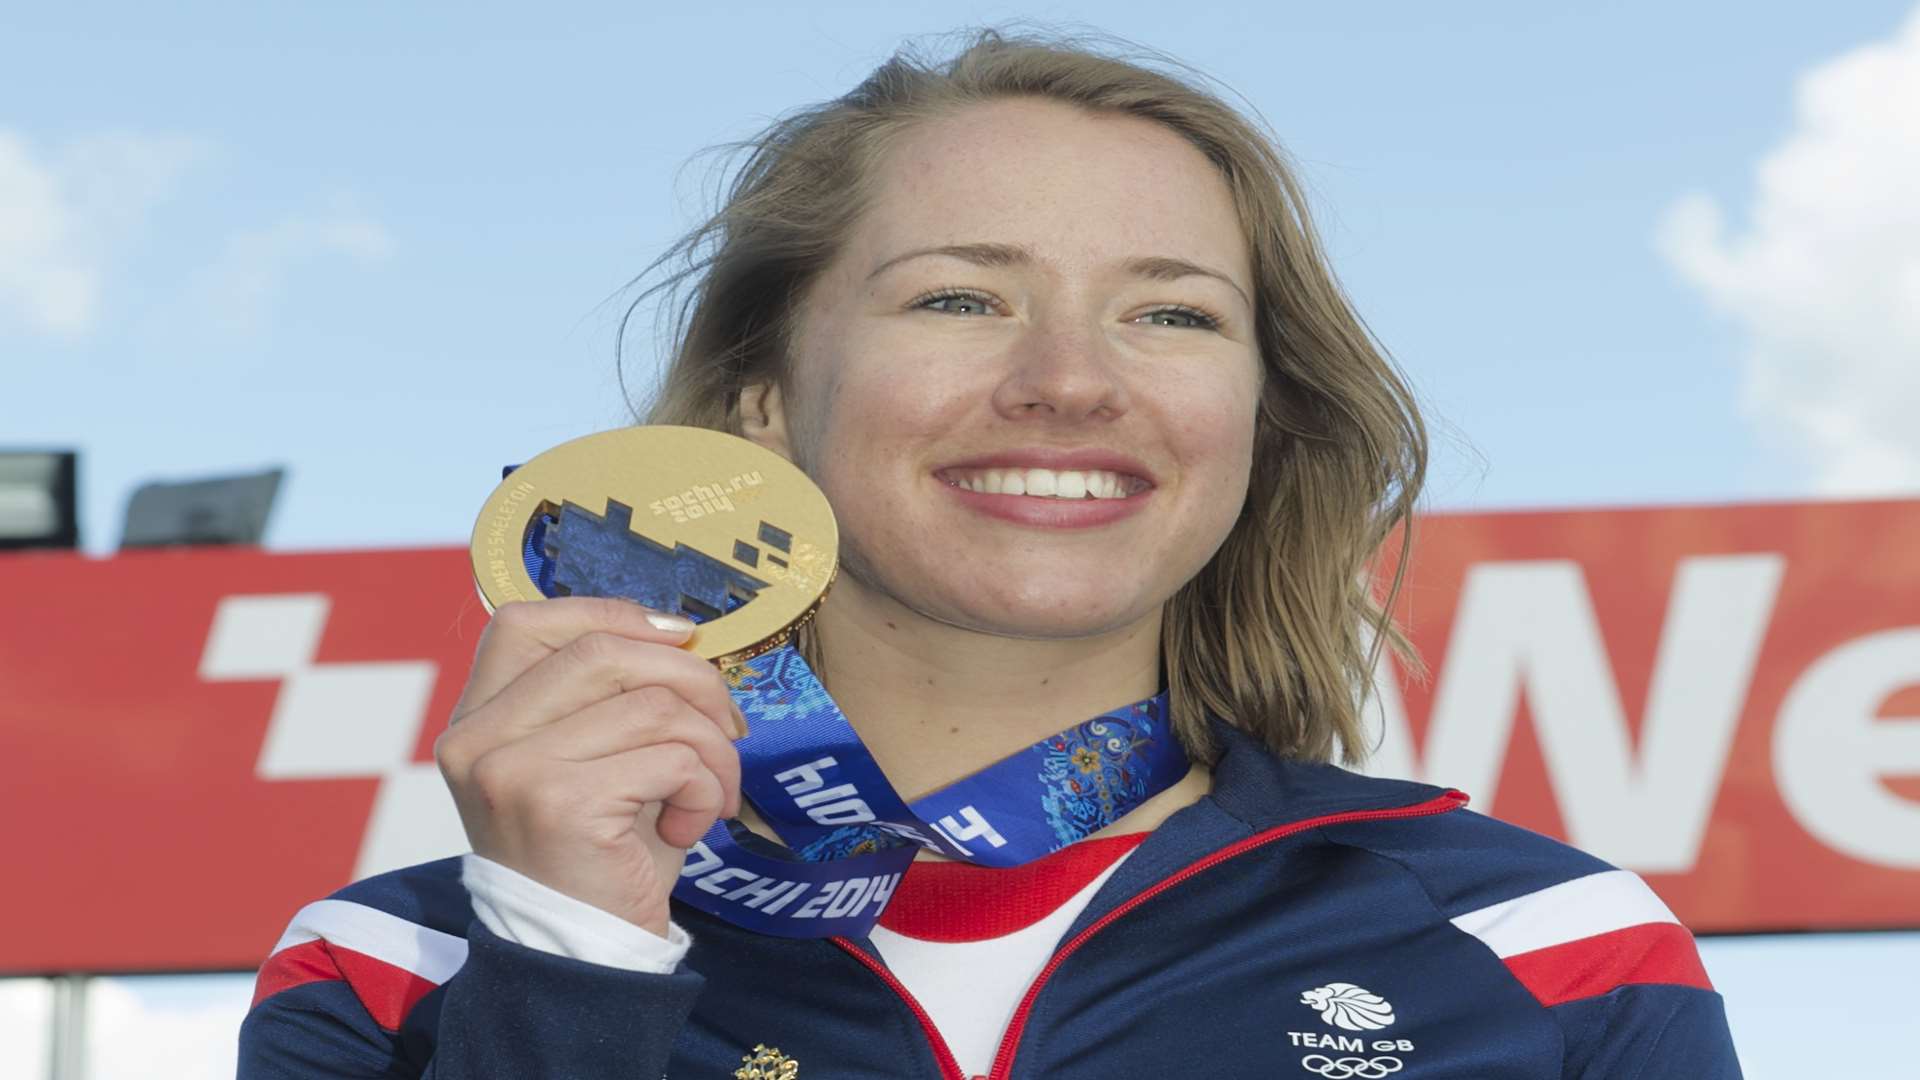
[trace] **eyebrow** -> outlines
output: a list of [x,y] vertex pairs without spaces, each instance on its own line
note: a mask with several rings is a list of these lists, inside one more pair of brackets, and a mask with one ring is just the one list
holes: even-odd
[[1233,289],[1251,309],[1253,305],[1251,299],[1244,290],[1225,273],[1179,258],[1160,256],[1131,259],[1127,264],[1127,268],[1132,274],[1154,280],[1169,281],[1189,276],[1205,276],[1221,281]]
[[[1022,245],[984,242],[940,246],[910,251],[884,260],[868,274],[869,281],[897,265],[913,259],[929,256],[946,256],[990,268],[1029,265],[1037,261],[1030,249]],[[1211,277],[1231,287],[1251,308],[1253,304],[1246,292],[1227,274],[1184,259],[1167,256],[1147,256],[1128,260],[1124,267],[1133,275],[1159,281],[1170,281],[1189,276]]]

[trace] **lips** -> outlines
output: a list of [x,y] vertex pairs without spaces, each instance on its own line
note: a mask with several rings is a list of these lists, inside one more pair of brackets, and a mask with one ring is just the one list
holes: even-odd
[[1073,499],[1118,499],[1141,493],[1152,486],[1141,478],[1106,470],[1061,470],[1013,467],[985,469],[949,469],[940,474],[945,481],[973,492],[1042,498]]
[[[1046,448],[1027,448],[982,455],[946,464],[935,470],[935,475],[948,484],[998,484],[997,493],[1008,493],[1008,480],[1017,476],[1023,489],[1018,494],[1058,497],[1062,474],[1077,474],[1077,481],[1087,489],[1078,498],[1100,486],[1126,497],[1141,494],[1155,487],[1154,475],[1141,461],[1117,452],[1094,449],[1065,450]],[[1044,490],[1050,481],[1053,490]],[[1095,493],[1096,498],[1108,496]]]
[[978,457],[938,468],[934,474],[962,504],[990,516],[1034,527],[1077,528],[1109,523],[1136,512],[1156,485],[1146,466],[1126,456],[1106,451],[1025,450]]

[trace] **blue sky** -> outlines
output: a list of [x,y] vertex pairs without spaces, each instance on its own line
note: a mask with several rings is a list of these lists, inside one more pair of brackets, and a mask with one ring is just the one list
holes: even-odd
[[[0,36],[0,205],[50,190],[41,254],[0,255],[0,366],[10,384],[0,443],[80,446],[85,453],[86,531],[95,550],[117,542],[124,499],[135,482],[286,463],[292,469],[268,542],[298,548],[459,541],[500,464],[622,417],[612,358],[613,295],[694,216],[712,174],[696,155],[793,106],[843,91],[904,36],[953,26],[952,6],[877,3],[820,8],[759,4],[662,11],[633,5],[578,6],[534,20],[508,6],[110,8],[85,16],[45,4],[12,16]],[[1664,216],[1691,193],[1710,196],[1739,233],[1754,197],[1756,166],[1796,131],[1796,81],[1810,69],[1898,32],[1907,4],[1862,2],[1841,7],[1786,5],[1763,17],[1738,4],[1506,5],[1465,14],[1458,6],[1190,5],[1177,18],[1136,3],[967,10],[982,22],[1025,16],[1101,27],[1166,49],[1235,88],[1262,111],[1303,165],[1339,270],[1373,328],[1409,371],[1443,429],[1430,503],[1447,508],[1773,499],[1833,490],[1791,423],[1739,403],[1756,329],[1684,276],[1658,246]],[[73,289],[32,284],[61,271]],[[650,338],[635,341],[644,377]]]
[[[1019,18],[1096,27],[1165,49],[1234,88],[1261,111],[1301,163],[1339,272],[1377,334],[1406,367],[1442,428],[1429,504],[1446,509],[1735,501],[1920,491],[1920,363],[1920,212],[1909,205],[1920,186],[1920,29],[1911,0],[1833,4],[1178,5],[1118,1],[1024,7],[902,3],[510,6],[504,5],[21,5],[0,21],[0,445],[82,449],[85,533],[93,550],[111,549],[133,484],[282,464],[292,470],[267,541],[294,549],[462,542],[499,465],[624,418],[613,366],[614,295],[694,217],[712,180],[701,149],[749,134],[774,114],[846,90],[905,36]],[[633,340],[643,382],[651,336]],[[1846,971],[1875,978],[1855,947]]]

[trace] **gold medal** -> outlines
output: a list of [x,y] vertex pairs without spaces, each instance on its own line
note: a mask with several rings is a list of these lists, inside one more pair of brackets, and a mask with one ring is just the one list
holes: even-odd
[[783,644],[818,608],[837,570],[837,524],[823,492],[791,462],[747,439],[708,429],[672,426],[637,426],[582,437],[548,450],[509,474],[491,494],[475,526],[470,549],[476,584],[490,612],[502,604],[547,596],[529,571],[525,551],[537,531],[545,530],[542,554],[552,561],[550,590],[557,595],[620,596],[692,618],[700,624],[689,648],[726,668]]

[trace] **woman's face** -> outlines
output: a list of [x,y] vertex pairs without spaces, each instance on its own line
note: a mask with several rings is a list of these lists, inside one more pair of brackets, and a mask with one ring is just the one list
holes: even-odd
[[772,401],[789,452],[824,488],[839,517],[851,592],[882,595],[938,622],[1003,636],[1055,638],[1094,636],[1156,618],[1164,600],[1202,568],[1225,537],[1245,501],[1261,377],[1253,329],[1249,253],[1227,186],[1198,150],[1162,125],[1044,102],[1012,100],[967,108],[910,130],[878,163],[873,201],[834,263],[801,303],[786,392]]

